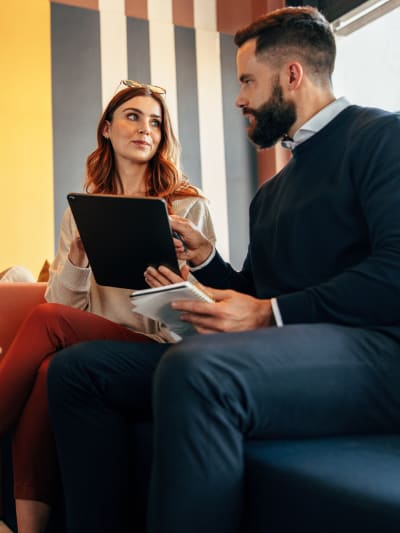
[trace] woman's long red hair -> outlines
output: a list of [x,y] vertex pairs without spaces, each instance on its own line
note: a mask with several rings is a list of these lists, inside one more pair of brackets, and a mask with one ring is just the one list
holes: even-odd
[[158,102],[162,110],[161,139],[157,152],[149,163],[149,170],[147,188],[147,195],[166,199],[169,210],[171,210],[171,201],[175,198],[181,196],[199,196],[197,189],[189,184],[179,168],[180,147],[172,129],[170,116],[163,96],[152,92],[149,88],[145,87],[129,87],[118,92],[111,100],[104,111],[99,121],[97,129],[97,148],[88,156],[86,164],[86,173],[85,190],[90,193],[119,194],[123,189],[121,180],[116,167],[114,153],[110,140],[104,137],[103,133],[107,121],[111,122],[116,109],[132,98],[139,96],[150,96]]

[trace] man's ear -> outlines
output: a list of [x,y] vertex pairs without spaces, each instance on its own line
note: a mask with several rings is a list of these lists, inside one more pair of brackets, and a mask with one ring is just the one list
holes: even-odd
[[293,62],[288,65],[288,89],[291,90],[296,90],[299,86],[300,85],[304,75],[304,73],[302,65],[298,62]]

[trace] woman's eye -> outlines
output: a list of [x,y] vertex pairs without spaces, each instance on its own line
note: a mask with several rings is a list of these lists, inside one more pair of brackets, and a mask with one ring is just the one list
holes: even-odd
[[136,121],[138,118],[138,114],[136,113],[129,113],[127,116],[127,117],[129,120]]
[[161,122],[159,120],[154,119],[151,123],[152,127],[160,128],[161,126]]

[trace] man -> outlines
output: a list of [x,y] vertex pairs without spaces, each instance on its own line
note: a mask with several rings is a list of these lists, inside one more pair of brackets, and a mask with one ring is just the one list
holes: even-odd
[[[350,105],[345,99],[335,99],[330,82],[335,60],[335,41],[327,20],[312,7],[275,10],[236,34],[237,64],[240,89],[237,104],[248,118],[248,136],[262,149],[281,140],[294,151],[289,164],[258,191],[250,207],[250,248],[241,273],[234,271],[191,225],[175,216],[172,228],[181,234],[187,249],[178,249],[204,284],[220,289],[208,289],[217,303],[178,302],[173,305],[202,333],[171,347],[157,345],[145,346],[99,342],[76,346],[59,354],[50,370],[50,404],[64,482],[70,532],[107,532],[125,503],[112,496],[113,489],[120,498],[129,497],[129,482],[124,476],[130,455],[127,433],[132,420],[148,419],[154,411],[154,456],[148,518],[149,533],[233,533],[239,530],[243,473],[243,443],[245,439],[276,437],[304,437],[393,430],[400,423],[400,326],[400,159],[399,155],[400,117],[392,113]],[[179,279],[163,268],[145,272],[151,286]],[[96,470],[100,469],[101,483],[96,483]],[[83,491],[90,492],[90,498],[82,498]]]

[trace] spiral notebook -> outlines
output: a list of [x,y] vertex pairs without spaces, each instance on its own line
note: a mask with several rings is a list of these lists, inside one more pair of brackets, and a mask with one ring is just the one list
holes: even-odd
[[160,287],[143,290],[134,291],[130,296],[133,307],[133,311],[163,322],[172,331],[180,337],[191,335],[196,333],[195,329],[191,324],[181,321],[179,317],[182,312],[171,308],[171,302],[178,300],[198,300],[210,303],[215,302],[212,298],[202,290],[191,282],[185,281]]

